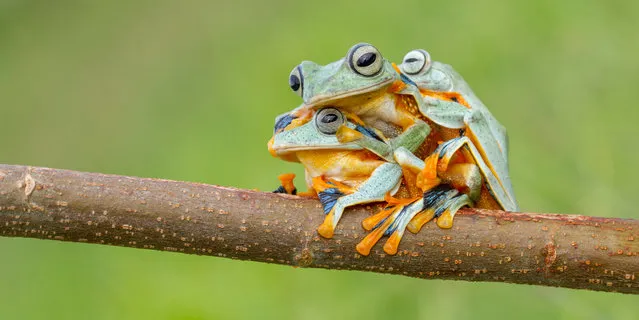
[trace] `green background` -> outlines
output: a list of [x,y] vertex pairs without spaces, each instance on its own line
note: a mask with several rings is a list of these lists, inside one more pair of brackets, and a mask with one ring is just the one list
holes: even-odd
[[[275,116],[297,106],[301,99],[287,87],[288,72],[303,59],[326,63],[342,58],[351,45],[364,41],[375,44],[389,60],[399,61],[409,49],[424,48],[437,60],[452,64],[465,78],[498,119],[508,128],[510,136],[511,175],[522,210],[638,218],[635,210],[639,156],[637,151],[639,83],[639,1],[525,1],[515,2],[443,1],[439,4],[422,1],[349,2],[344,0],[302,1],[0,1],[0,162],[97,172],[192,181],[272,191],[277,173],[302,171],[300,165],[271,158],[266,149]],[[491,318],[510,316],[525,319],[634,319],[639,313],[636,296],[518,285],[426,280],[359,272],[296,269],[289,267],[133,249],[5,237],[0,240],[0,319],[205,319],[264,318],[288,319],[385,318],[398,317],[432,319]]]

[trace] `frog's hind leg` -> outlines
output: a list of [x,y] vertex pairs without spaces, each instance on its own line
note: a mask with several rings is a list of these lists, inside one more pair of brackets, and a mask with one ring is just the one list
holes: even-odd
[[[449,164],[457,151],[462,151],[468,154],[474,161],[481,173],[482,177],[486,179],[487,186],[495,198],[504,209],[508,210],[517,209],[516,204],[509,196],[511,193],[501,184],[499,179],[493,172],[488,164],[484,160],[480,152],[468,136],[462,136],[447,141],[443,143],[436,149],[435,153],[438,153],[439,161],[438,159],[437,170],[441,172],[449,170]],[[479,194],[468,194],[473,197]]]
[[[454,214],[463,206],[473,206],[473,201],[479,197],[483,180],[479,167],[473,163],[458,163],[450,164],[453,154],[461,148],[466,142],[462,139],[452,139],[440,145],[436,151],[428,157],[426,161],[422,161],[413,154],[404,148],[398,148],[394,154],[396,160],[404,169],[414,172],[421,172],[418,181],[424,192],[423,196],[424,202],[422,211],[413,217],[407,227],[412,233],[417,233],[425,223],[436,217],[439,228],[451,228]],[[444,171],[437,175],[438,168]],[[428,176],[424,177],[424,171]]]
[[[396,192],[399,186],[401,180],[402,170],[400,166],[394,163],[384,163],[374,170],[370,178],[368,179],[352,193],[346,195],[330,191],[334,194],[329,194],[321,192],[320,198],[324,197],[326,202],[324,204],[326,215],[324,222],[318,227],[318,233],[325,238],[332,238],[335,228],[341,217],[345,208],[353,205],[380,201],[384,200],[386,193],[392,194]],[[328,204],[328,210],[326,209]]]

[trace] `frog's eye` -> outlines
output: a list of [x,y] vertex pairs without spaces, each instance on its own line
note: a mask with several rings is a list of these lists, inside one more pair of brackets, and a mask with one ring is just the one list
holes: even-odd
[[303,83],[303,79],[299,66],[296,66],[291,72],[289,78],[289,85],[293,91],[299,95],[300,96],[302,96]]
[[340,111],[335,108],[331,107],[327,107],[319,110],[316,114],[315,119],[315,123],[319,131],[325,134],[335,134],[340,126],[345,122],[345,117]]
[[356,45],[350,49],[347,57],[350,66],[352,70],[361,75],[369,77],[377,74],[381,71],[383,64],[383,59],[381,54],[374,46],[364,43]]
[[400,70],[405,73],[410,75],[414,75],[423,72],[428,71],[431,65],[431,59],[429,54],[427,51],[420,49],[409,51],[404,57],[403,62],[400,66]]

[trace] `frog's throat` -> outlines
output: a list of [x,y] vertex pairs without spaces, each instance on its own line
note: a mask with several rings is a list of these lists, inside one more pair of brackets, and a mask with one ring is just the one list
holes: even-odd
[[356,90],[352,90],[340,93],[335,95],[329,94],[323,94],[317,95],[312,98],[308,101],[304,103],[306,107],[315,108],[323,106],[328,105],[336,101],[349,97],[353,97],[376,91],[387,86],[391,85],[397,79],[393,78],[389,78],[389,79],[364,88],[360,88]]

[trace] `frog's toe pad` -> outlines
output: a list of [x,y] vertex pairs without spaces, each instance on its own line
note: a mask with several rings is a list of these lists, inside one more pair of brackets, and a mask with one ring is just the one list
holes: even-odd
[[436,223],[440,228],[444,229],[448,229],[452,228],[454,216],[449,209],[447,209],[437,218]]
[[383,249],[385,253],[389,254],[390,255],[394,255],[398,252],[398,247],[402,237],[402,232],[401,234],[400,230],[395,230],[390,236],[384,245]]
[[374,230],[367,235],[357,244],[356,249],[358,253],[365,256],[369,255],[372,248],[384,235],[386,231],[394,220],[394,216],[392,216],[382,220],[381,224],[377,226]]
[[325,238],[329,239],[333,237],[334,233],[334,228],[326,223],[324,223],[320,225],[317,230],[320,235]]
[[328,212],[330,213],[326,215],[324,222],[319,226],[317,230],[320,235],[325,238],[329,239],[333,237],[335,229],[335,227],[333,223],[333,212]]
[[450,229],[453,225],[453,220],[456,213],[461,207],[466,206],[472,207],[474,203],[470,199],[467,194],[462,194],[454,197],[446,201],[443,206],[442,206],[436,210],[435,215],[438,217],[436,222],[439,227],[445,229]]

